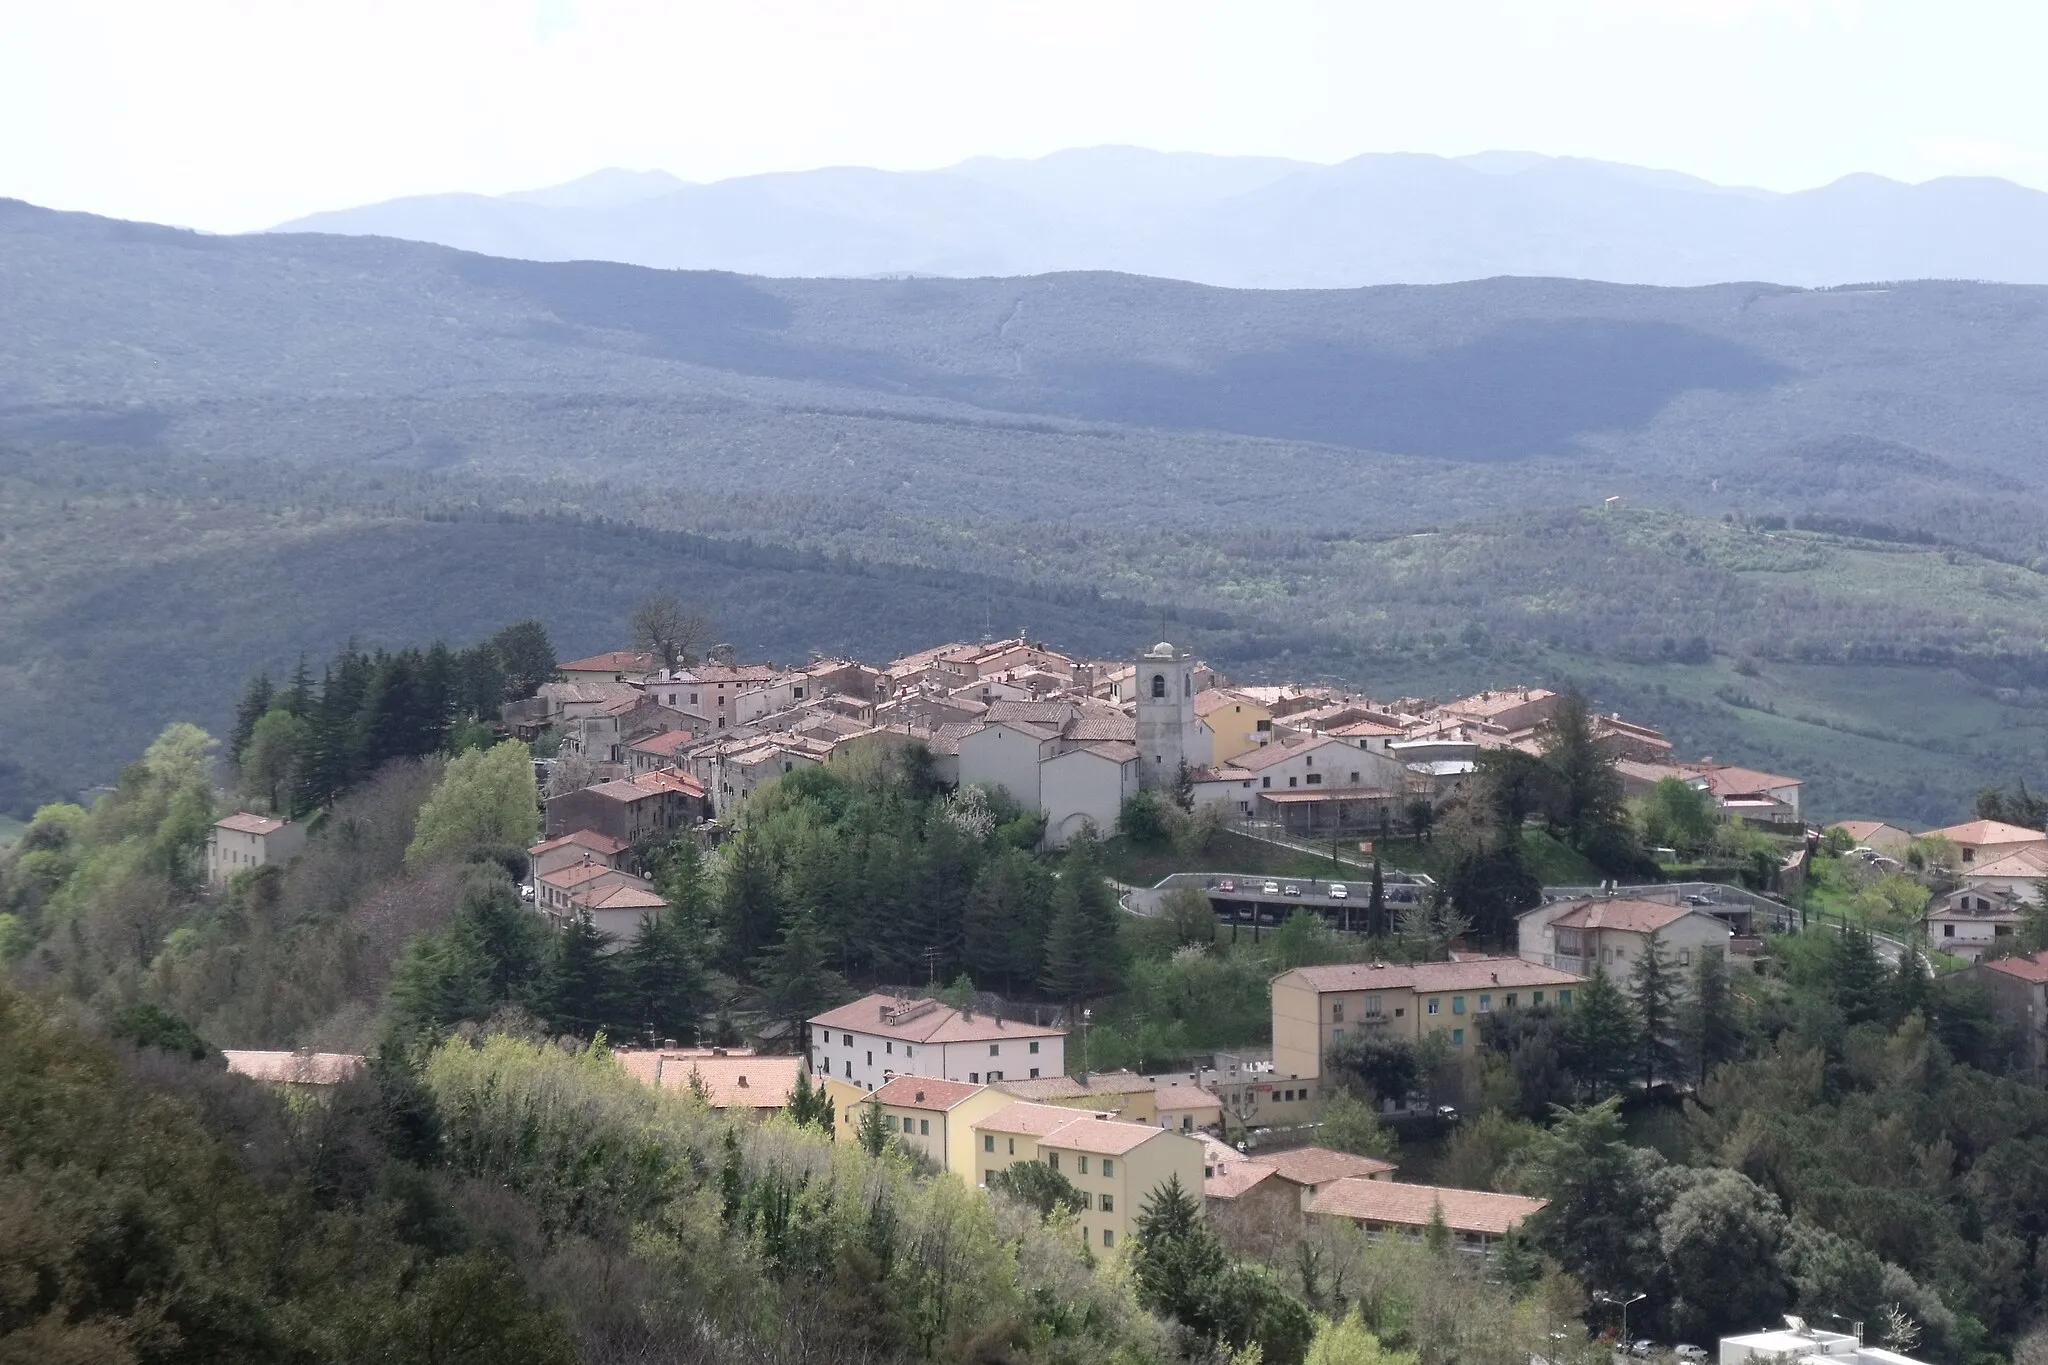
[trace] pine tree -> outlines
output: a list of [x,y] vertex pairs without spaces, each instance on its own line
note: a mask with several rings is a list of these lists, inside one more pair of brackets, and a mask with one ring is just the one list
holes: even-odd
[[1139,1301],[1144,1307],[1175,1319],[1196,1336],[1213,1338],[1216,1326],[1212,1309],[1216,1284],[1229,1265],[1223,1246],[1202,1213],[1200,1197],[1185,1190],[1176,1174],[1152,1193],[1140,1207],[1132,1253]]
[[310,720],[316,699],[316,695],[308,662],[302,652],[297,661],[290,681],[284,690],[278,694],[277,703],[291,714],[303,720]]
[[1046,941],[1040,980],[1041,987],[1055,999],[1073,1005],[1088,995],[1095,979],[1095,971],[1091,959],[1093,948],[1092,937],[1079,897],[1069,892],[1063,880],[1062,886],[1054,893],[1051,921]]
[[880,1157],[888,1146],[888,1133],[880,1103],[870,1101],[862,1106],[862,1114],[856,1126],[856,1140],[861,1149],[872,1157]]
[[1599,749],[1594,740],[1591,709],[1583,693],[1572,687],[1561,693],[1556,710],[1543,731],[1543,759],[1555,776],[1557,805],[1553,813],[1553,827],[1559,829],[1571,846],[1605,868],[1625,850],[1630,838],[1621,782],[1611,759]]
[[983,863],[963,909],[963,950],[968,970],[979,979],[1012,988],[1027,987],[1038,980],[1049,923],[1049,889],[1043,872],[1035,860],[1021,850],[1005,849]]
[[694,1041],[704,999],[705,979],[697,947],[698,936],[681,913],[672,908],[644,916],[636,937],[624,954],[625,983],[629,996],[628,1020],[643,1029],[650,1040]]
[[755,975],[760,984],[763,1008],[772,1018],[788,1023],[793,1037],[807,1019],[845,998],[846,981],[825,965],[826,949],[809,912],[800,913],[790,921],[780,941],[755,959]]
[[505,628],[492,637],[491,644],[502,668],[505,698],[515,700],[533,696],[542,685],[558,677],[557,656],[543,624],[531,619]]
[[555,1031],[590,1038],[614,1025],[618,1012],[619,968],[605,951],[608,942],[585,911],[557,934],[539,1003],[539,1011]]
[[1882,1021],[1886,1014],[1890,984],[1883,964],[1877,956],[1874,942],[1866,928],[1858,922],[1849,921],[1834,941],[1829,984],[1835,1003],[1848,1025]]
[[1626,1085],[1641,1054],[1640,1030],[1628,1001],[1602,967],[1596,967],[1591,978],[1576,991],[1576,1000],[1567,1013],[1563,1037],[1566,1066],[1584,1091],[1596,1099],[1613,1094]]
[[812,1085],[807,1067],[800,1066],[785,1113],[792,1122],[801,1127],[811,1127],[829,1136],[833,1135],[836,1122],[835,1106],[825,1087]]
[[1641,1031],[1641,1060],[1646,1088],[1654,1084],[1660,1072],[1668,1075],[1675,1070],[1678,1023],[1678,974],[1666,956],[1661,934],[1651,933],[1632,970],[1630,980],[1630,992]]
[[736,974],[743,973],[780,932],[784,918],[779,893],[765,841],[756,828],[748,827],[726,846],[719,887],[717,910],[724,964]]
[[1703,1083],[1714,1067],[1737,1056],[1741,1040],[1741,1026],[1726,958],[1720,948],[1705,948],[1695,964],[1688,996],[1680,1012],[1682,1040],[1687,1069],[1696,1084]]
[[237,706],[228,751],[230,759],[239,763],[258,722],[271,708],[275,699],[275,692],[267,672],[261,672],[250,680]]
[[1895,1027],[1916,1013],[1927,1018],[1932,1012],[1932,987],[1926,958],[1917,944],[1909,941],[1904,947],[1890,981],[1886,1013],[1886,1022]]

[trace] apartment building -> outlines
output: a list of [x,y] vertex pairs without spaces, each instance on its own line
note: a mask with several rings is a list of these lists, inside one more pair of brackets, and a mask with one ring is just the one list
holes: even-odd
[[951,1007],[933,999],[907,1000],[879,993],[813,1017],[809,1022],[809,1051],[814,1074],[833,1077],[871,1093],[899,1075],[938,1077],[978,1085],[1009,1078],[1025,1079],[1065,1074],[1065,1030]]
[[1275,1071],[1308,1078],[1320,1077],[1323,1055],[1347,1036],[1363,1031],[1382,1032],[1416,1041],[1441,1033],[1455,1050],[1476,1045],[1478,1019],[1495,1010],[1547,1004],[1569,1005],[1581,976],[1511,957],[1465,957],[1453,961],[1404,964],[1362,963],[1298,968],[1276,977],[1271,988]]

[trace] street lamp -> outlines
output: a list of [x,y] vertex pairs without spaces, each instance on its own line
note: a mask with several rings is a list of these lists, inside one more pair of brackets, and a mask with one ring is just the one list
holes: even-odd
[[1597,1301],[1613,1306],[1618,1305],[1621,1310],[1621,1348],[1628,1351],[1630,1344],[1626,1324],[1629,1305],[1647,1298],[1647,1293],[1638,1293],[1631,1297],[1617,1298],[1602,1292],[1596,1292],[1594,1296]]

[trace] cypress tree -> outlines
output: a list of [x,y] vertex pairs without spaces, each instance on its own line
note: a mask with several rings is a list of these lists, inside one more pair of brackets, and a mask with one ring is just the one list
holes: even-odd
[[553,1029],[589,1039],[614,1024],[619,1012],[619,969],[605,952],[607,938],[597,929],[586,911],[558,933],[539,1003],[541,1012]]
[[689,931],[685,917],[674,909],[644,916],[635,939],[624,954],[625,983],[629,997],[626,1020],[643,1030],[654,1043],[670,1037],[686,1043],[695,1041],[705,990],[704,972],[696,950],[696,935]]
[[1678,974],[1666,956],[1660,933],[1652,933],[1631,972],[1630,991],[1641,1030],[1641,1061],[1646,1087],[1654,1083],[1660,1071],[1668,1075],[1675,1070],[1678,1021]]
[[1687,1067],[1696,1084],[1703,1082],[1714,1067],[1737,1056],[1741,1040],[1741,1026],[1726,958],[1720,948],[1705,948],[1694,965],[1689,994],[1680,1011],[1681,1035]]
[[[1374,857],[1367,910],[1367,933],[1374,935],[1383,935],[1391,931],[1387,914],[1382,866],[1379,857]],[[1383,818],[1386,810],[1383,806],[1382,811]]]
[[275,699],[275,692],[267,672],[259,672],[248,684],[237,706],[229,747],[229,757],[239,763],[258,722],[270,709]]
[[309,720],[313,712],[316,696],[308,662],[302,652],[297,661],[289,684],[279,695],[278,704],[299,719]]

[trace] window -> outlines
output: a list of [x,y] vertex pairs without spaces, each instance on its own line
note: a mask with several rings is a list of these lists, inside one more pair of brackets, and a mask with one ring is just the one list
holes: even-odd
[[995,1149],[995,1140],[993,1135],[984,1135],[984,1142],[983,1149],[985,1153],[993,1153]]
[[1266,733],[1270,732],[1272,724],[1271,719],[1260,719],[1255,724],[1255,730],[1260,733]]
[[987,1078],[990,1083],[994,1083],[1003,1079],[1004,1073],[999,1070],[993,1070],[987,1073]]
[[1678,959],[1678,964],[1682,967],[1689,967],[1691,964],[1691,953],[1689,948],[1683,948],[1679,950]]
[[1319,785],[1322,781],[1322,774],[1312,772],[1307,774],[1305,781],[1309,785]]
[[1452,1013],[1455,1015],[1462,1015],[1466,1012],[1465,1003],[1465,997],[1459,995],[1452,998]]
[[1271,776],[1261,776],[1261,787],[1268,790],[1271,786]]
[[1380,1017],[1382,1013],[1382,999],[1376,996],[1368,998],[1365,1002],[1364,1015],[1368,1018]]
[[1007,1140],[1008,1155],[1014,1156],[1016,1152],[1016,1139],[1013,1137]]
[[1288,779],[1288,785],[1290,788],[1294,788],[1298,786],[1298,779],[1291,775]]
[[1465,1030],[1461,1028],[1452,1030],[1452,1041],[1454,1046],[1463,1046],[1465,1039]]
[[1487,994],[1483,994],[1479,997],[1478,1006],[1478,1011],[1483,1013],[1491,1011],[1492,1005],[1492,997]]
[[873,1065],[873,1055],[871,1050],[866,1051],[866,1065],[871,1066]]
[[1950,938],[1954,937],[1955,926],[1952,924],[1943,924],[1943,937]]
[[[1106,1178],[1114,1177],[1114,1159],[1104,1158],[1101,1164],[1101,1174]],[[1106,1212],[1110,1206],[1105,1200],[1104,1208]]]
[[1101,1211],[1109,1213],[1114,1211],[1114,1200],[1113,1195],[1105,1193],[1100,1198]]
[[906,1044],[905,1054],[906,1058],[911,1057],[914,1053],[914,1049],[911,1045]]
[[1164,699],[1167,695],[1166,678],[1160,674],[1155,674],[1151,681],[1151,696],[1156,699]]
[[1331,1018],[1333,1022],[1343,1022],[1345,1006],[1343,1000],[1333,1001],[1331,1008]]
[[[921,1119],[919,1122],[919,1136],[929,1136],[930,1130],[930,1123],[928,1119]],[[1461,1036],[1460,1041],[1463,1041]]]
[[1046,1163],[1049,1168],[1055,1171],[1059,1170],[1059,1155],[1057,1151],[1047,1152],[1046,1159]]
[[848,1058],[844,1064],[844,1075],[846,1079],[851,1079],[851,1062]]
[[[1536,1005],[1542,1005],[1544,993],[1539,990],[1533,993],[1532,998],[1532,1003]],[[1510,1002],[1512,1004],[1512,997]]]
[[1568,989],[1558,991],[1558,1000],[1561,1005],[1570,1005],[1572,998],[1572,991]]
[[1394,1018],[1401,1018],[1405,1016],[1405,1007],[1396,1007],[1394,1011]]
[[1090,1192],[1084,1191],[1080,1191],[1081,1211],[1093,1211],[1093,1198]]
[[980,1084],[980,1072],[970,1072],[970,1084]]
[[1030,1078],[1038,1078],[1040,1074],[1038,1067],[1031,1067],[1029,1073]]
[[1000,1044],[990,1044],[988,1056],[993,1057],[999,1056]]
[[885,1054],[893,1054],[893,1041],[885,1041]]
[[1085,1154],[1078,1158],[1078,1173],[1082,1175],[1088,1174],[1088,1158]]
[[1332,1030],[1332,1042],[1341,1042],[1345,1035],[1345,1030],[1338,1028]]
[[1028,1052],[1032,1055],[1037,1055],[1040,1050],[1040,1043],[1036,1040],[1031,1040],[1028,1045]]
[[1428,1015],[1433,1016],[1437,1015],[1440,1011],[1440,1000],[1436,998],[1430,998],[1427,1002],[1426,1011]]
[[1358,784],[1360,780],[1360,774],[1355,770],[1350,773],[1349,781],[1354,785]]
[[885,1129],[892,1132],[898,1130],[898,1119],[894,1116],[885,1114],[884,1119]]
[[1105,1249],[1113,1247],[1114,1243],[1114,1231],[1105,1228],[1102,1232],[1102,1244]]

